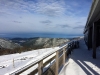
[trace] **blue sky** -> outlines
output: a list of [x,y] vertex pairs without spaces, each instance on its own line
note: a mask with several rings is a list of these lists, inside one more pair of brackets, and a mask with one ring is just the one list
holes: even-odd
[[0,0],[0,36],[8,36],[10,34],[30,34],[39,33],[44,34],[42,33],[51,34],[58,34],[71,35],[78,36],[83,34],[84,26],[85,26],[88,15],[92,1],[93,0]]

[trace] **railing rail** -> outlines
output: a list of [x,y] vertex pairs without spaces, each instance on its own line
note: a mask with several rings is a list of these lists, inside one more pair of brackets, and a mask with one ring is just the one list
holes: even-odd
[[[66,44],[62,46],[57,49],[51,50],[52,51],[46,54],[41,55],[38,57],[36,58],[38,59],[36,59],[32,62],[22,67],[17,69],[18,70],[15,70],[12,72],[5,74],[8,75],[35,75],[33,74],[38,73],[38,75],[49,75],[47,74],[52,75],[50,74],[56,75],[58,75],[59,68],[63,65],[65,64],[66,58],[68,58],[69,54],[71,54],[71,52],[74,48],[78,48],[79,46],[79,42],[75,40],[74,40],[70,42],[69,42]],[[53,60],[52,65],[49,66],[48,69],[47,69],[44,71],[43,71],[45,66],[49,63],[51,63],[51,60],[52,62]],[[38,64],[37,69],[36,67],[33,71],[32,68],[34,65],[35,65]],[[49,72],[48,70],[51,69],[51,74]]]

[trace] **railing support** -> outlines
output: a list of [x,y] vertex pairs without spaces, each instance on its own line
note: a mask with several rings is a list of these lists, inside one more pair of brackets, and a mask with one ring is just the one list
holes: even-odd
[[65,48],[63,48],[63,66],[65,63]]
[[[24,66],[24,67],[19,68],[21,69],[16,70],[13,72],[9,73],[9,75],[14,75],[12,74],[17,75],[18,75],[22,73],[23,75],[25,71],[26,71],[28,75],[33,75],[37,73],[39,74],[37,75],[49,75],[49,72],[50,71],[48,71],[43,73],[43,67],[45,67],[48,63],[52,63],[50,62],[55,59],[55,62],[52,62],[55,64],[51,65],[49,65],[51,66],[47,69],[51,71],[50,72],[52,72],[52,74],[57,75],[58,75],[59,67],[61,67],[63,62],[63,66],[64,65],[66,61],[66,58],[69,58],[67,56],[71,53],[71,49],[75,49],[73,48],[76,44],[75,41],[73,45],[71,42],[69,43],[55,51],[55,50],[50,53],[46,53],[48,54],[45,56],[41,56],[41,61],[39,58],[35,61],[34,62]],[[36,66],[34,65],[38,64],[38,67],[34,70],[30,72],[29,73],[29,69],[31,69],[31,67]],[[47,60],[46,61],[44,64],[43,61],[44,59],[48,58],[50,59]],[[52,58],[51,55],[54,54],[54,55]],[[59,63],[59,60],[61,60],[61,63]],[[62,56],[62,52],[63,50],[63,54]],[[55,55],[56,52],[56,57]],[[66,50],[67,49],[69,50]],[[50,55],[50,58],[49,57]]]
[[56,52],[56,74],[54,75],[58,75],[58,71],[59,67],[58,68],[59,62],[59,54],[57,50]]
[[43,71],[43,61],[40,61],[38,64],[38,75],[42,75]]

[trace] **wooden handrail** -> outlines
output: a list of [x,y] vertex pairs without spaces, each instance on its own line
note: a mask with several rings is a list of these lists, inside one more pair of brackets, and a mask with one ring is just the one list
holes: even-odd
[[[55,61],[55,73],[54,71],[55,75],[58,75],[59,67],[61,66],[59,66],[61,63],[58,63],[62,61],[59,61],[60,60],[60,56],[61,56],[63,61],[62,62],[62,65],[64,65],[66,60],[66,55],[67,57],[72,50],[73,48],[74,50],[75,46],[78,46],[76,45],[80,43],[76,43],[78,42],[74,40],[66,44],[61,47],[57,48],[59,49],[54,49],[50,51],[52,52],[45,54],[41,55],[38,57],[36,58],[38,59],[32,60],[34,61],[30,63],[12,72],[6,74],[9,75],[18,75],[26,71],[35,65],[38,64],[38,66],[35,70],[35,72],[31,72],[27,75],[34,75],[32,74],[37,72],[39,74],[37,75],[42,75],[43,73],[43,68],[49,63],[53,60]],[[42,61],[49,57],[53,55],[55,52],[55,56],[54,56],[51,58],[50,58],[45,62]],[[59,53],[62,52],[62,53],[59,57]]]

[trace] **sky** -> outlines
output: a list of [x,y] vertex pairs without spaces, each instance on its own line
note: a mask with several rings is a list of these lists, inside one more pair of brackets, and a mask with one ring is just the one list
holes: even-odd
[[85,27],[86,22],[89,12],[91,6],[92,0],[0,0],[0,34],[1,38],[2,36],[11,37],[9,36],[15,37],[20,36],[27,37],[37,36],[36,34],[38,34],[38,36],[43,34],[50,35],[48,36],[57,35],[58,37],[62,35],[70,36],[68,35],[74,36],[78,36],[83,35],[84,25]]

